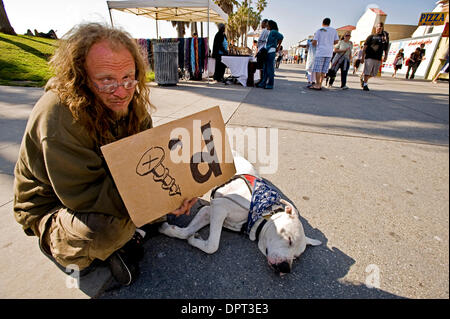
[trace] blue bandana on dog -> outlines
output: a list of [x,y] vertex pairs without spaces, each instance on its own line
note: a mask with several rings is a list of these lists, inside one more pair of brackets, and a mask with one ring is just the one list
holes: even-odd
[[[248,218],[247,225],[246,233],[249,234],[251,229],[257,220],[264,216],[271,215],[277,209],[284,206],[280,203],[281,196],[278,191],[271,187],[268,183],[261,179],[256,178],[254,181],[254,185],[253,189],[252,196]],[[244,177],[248,177],[244,175]]]

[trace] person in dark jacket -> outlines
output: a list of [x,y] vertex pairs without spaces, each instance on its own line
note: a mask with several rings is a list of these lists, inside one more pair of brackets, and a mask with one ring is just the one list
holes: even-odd
[[213,79],[217,81],[224,81],[224,75],[226,67],[221,61],[221,57],[224,55],[228,55],[228,41],[225,32],[225,24],[219,24],[219,29],[215,36],[213,44],[213,51],[212,56],[216,61],[215,66],[215,70],[214,74]]

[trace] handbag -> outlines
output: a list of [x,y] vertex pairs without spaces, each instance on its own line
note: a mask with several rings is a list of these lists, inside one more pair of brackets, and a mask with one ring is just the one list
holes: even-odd
[[342,62],[344,62],[345,54],[346,53],[339,53],[341,54],[337,54],[333,57],[332,64],[327,73],[326,76],[330,78],[335,78],[338,70]]
[[408,58],[405,63],[406,66],[409,66],[410,62],[410,58]]

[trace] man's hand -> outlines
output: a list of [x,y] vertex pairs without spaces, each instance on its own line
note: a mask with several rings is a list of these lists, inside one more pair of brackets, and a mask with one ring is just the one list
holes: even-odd
[[180,207],[181,208],[179,208],[175,210],[170,213],[171,214],[178,216],[185,214],[188,215],[190,214],[190,210],[195,203],[196,203],[198,199],[197,197],[190,200],[186,199]]

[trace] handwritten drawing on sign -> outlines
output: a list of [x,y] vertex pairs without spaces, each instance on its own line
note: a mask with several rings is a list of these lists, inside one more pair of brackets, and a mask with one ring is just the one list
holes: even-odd
[[184,200],[202,196],[216,186],[223,184],[229,180],[236,172],[222,116],[218,106],[145,131],[104,146],[101,149],[112,176],[127,210],[134,224],[139,227],[179,208]]
[[170,170],[164,166],[165,152],[163,148],[159,147],[153,147],[147,150],[141,158],[136,168],[136,173],[141,176],[145,176],[151,173],[155,182],[160,182],[163,190],[168,190],[170,196],[181,195],[180,186],[176,184],[176,180],[170,174]]

